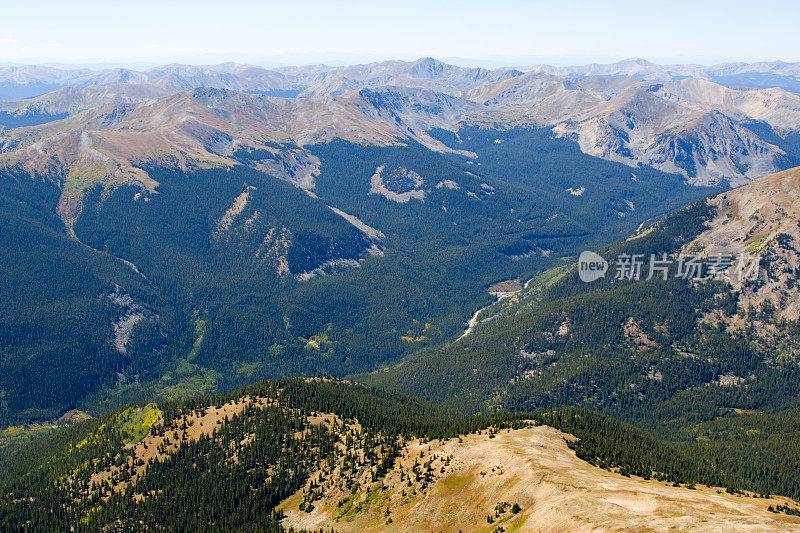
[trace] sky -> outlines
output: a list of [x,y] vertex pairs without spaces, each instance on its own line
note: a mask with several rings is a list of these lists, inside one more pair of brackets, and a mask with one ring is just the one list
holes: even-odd
[[413,59],[429,56],[457,63],[490,65],[567,64],[615,61],[638,56],[658,63],[687,62],[708,64],[717,62],[773,60],[800,61],[800,2],[764,0],[758,2],[733,0],[603,1],[413,0],[388,2],[372,1],[316,1],[173,0],[102,1],[0,0],[0,63],[162,63],[166,62],[211,63],[226,61],[281,64],[326,62],[330,64],[388,59]]

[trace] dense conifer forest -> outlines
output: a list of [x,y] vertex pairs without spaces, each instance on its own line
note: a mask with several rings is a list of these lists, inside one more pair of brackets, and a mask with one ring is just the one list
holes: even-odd
[[[2,265],[3,298],[0,319],[0,426],[53,419],[77,407],[97,414],[134,401],[177,399],[236,388],[259,379],[305,375],[344,375],[368,371],[456,336],[475,309],[492,301],[485,288],[505,278],[528,277],[589,245],[596,245],[633,230],[637,218],[659,213],[705,193],[674,176],[643,167],[632,180],[630,168],[582,154],[571,142],[553,139],[551,130],[494,131],[467,128],[456,139],[436,132],[448,144],[480,154],[480,160],[432,151],[416,143],[386,147],[361,146],[338,140],[310,147],[322,163],[313,194],[247,167],[178,170],[165,160],[141,165],[158,184],[153,193],[125,185],[105,188],[55,165],[40,176],[7,170],[0,181]],[[425,199],[399,203],[369,192],[374,172],[384,166],[388,185],[405,191],[408,170],[422,176]],[[351,214],[382,233],[382,238],[369,237],[327,206]],[[58,214],[65,197],[79,202],[75,220],[66,225]],[[271,157],[269,151],[238,151],[235,156],[246,163]],[[220,227],[221,222],[241,195],[247,195],[241,212]],[[322,275],[299,276],[336,261],[347,265]],[[574,196],[565,189],[586,186],[584,196]]]

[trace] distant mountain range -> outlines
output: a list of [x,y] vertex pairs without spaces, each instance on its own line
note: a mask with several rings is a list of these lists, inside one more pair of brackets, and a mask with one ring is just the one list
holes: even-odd
[[800,74],[800,63],[787,63],[782,61],[750,63],[739,62],[718,64],[710,66],[691,64],[660,65],[641,59],[635,58],[609,64],[594,64],[579,66],[555,67],[547,65],[536,65],[520,69],[527,72],[538,72],[560,76],[592,76],[597,75],[618,77],[622,76],[633,77],[650,81],[666,81],[687,78],[696,78],[731,86],[761,88],[778,87],[793,91],[798,91],[798,78]]
[[[137,71],[129,68],[105,68],[99,69],[20,65],[0,66],[0,98],[30,98],[60,87],[84,87],[117,83],[139,83],[170,75],[205,86],[246,90],[293,90],[310,86],[321,73],[340,73],[351,79],[362,79],[366,76],[395,75],[398,70],[413,74],[420,64],[424,70],[434,60],[424,58],[414,62],[392,61],[350,66],[308,65],[304,66],[268,68],[252,65],[233,63],[205,65],[170,64]],[[780,61],[751,63],[725,63],[708,66],[693,64],[662,65],[636,58],[613,63],[566,66],[556,66],[541,64],[491,69],[459,67],[439,62],[437,69],[465,73],[465,79],[472,73],[514,72],[535,73],[566,77],[606,76],[615,77],[631,77],[647,81],[669,81],[687,78],[701,79],[726,85],[754,88],[777,87],[796,92],[800,86],[800,63],[789,63]]]
[[[0,68],[0,96],[17,97],[0,103],[0,160],[40,168],[42,158],[56,157],[65,167],[75,163],[75,143],[70,136],[79,131],[104,161],[103,181],[128,168],[131,160],[151,157],[154,153],[183,151],[201,160],[217,161],[235,146],[261,147],[265,141],[293,142],[301,146],[336,138],[383,146],[411,138],[436,151],[445,149],[427,133],[434,127],[455,131],[465,125],[475,124],[490,128],[551,127],[556,135],[577,141],[584,153],[635,166],[643,163],[667,172],[682,173],[692,184],[742,183],[799,163],[800,96],[787,83],[797,80],[799,65],[779,63],[722,65],[713,67],[656,65],[639,60],[603,65],[558,68],[545,66],[492,70],[457,67],[428,58],[412,62],[397,61],[342,67],[309,66],[268,69],[232,63],[213,66],[166,65],[140,72],[122,69],[73,71],[33,66]],[[736,77],[780,77],[782,83],[727,83]],[[208,144],[208,137],[225,138],[226,142]],[[158,149],[151,144],[158,137]]]

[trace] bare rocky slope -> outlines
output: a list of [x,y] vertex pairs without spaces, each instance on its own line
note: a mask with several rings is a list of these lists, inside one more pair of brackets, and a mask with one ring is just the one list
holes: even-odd
[[760,265],[764,272],[760,284],[747,283],[747,278],[731,277],[735,288],[739,293],[739,305],[743,307],[760,307],[766,303],[773,305],[781,319],[796,320],[800,317],[800,296],[796,282],[800,259],[795,243],[800,242],[800,168],[796,168],[765,177],[750,184],[713,197],[709,202],[715,209],[716,215],[708,224],[709,228],[684,247],[687,252],[699,252],[707,255],[726,254],[737,256],[760,257]]

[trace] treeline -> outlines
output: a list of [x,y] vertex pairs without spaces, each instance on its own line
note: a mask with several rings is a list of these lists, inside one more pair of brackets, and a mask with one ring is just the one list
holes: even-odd
[[[357,377],[364,382],[418,396],[469,413],[554,409],[567,417],[571,430],[580,431],[582,421],[594,420],[601,426],[588,428],[579,450],[599,465],[626,465],[627,471],[650,476],[656,472],[678,482],[699,482],[797,496],[797,445],[796,409],[800,404],[800,367],[792,352],[797,334],[797,323],[777,321],[765,307],[740,312],[736,294],[722,282],[693,283],[677,278],[674,263],[667,279],[616,280],[613,262],[605,279],[589,283],[579,280],[575,266],[558,269],[535,278],[516,303],[496,304],[490,319],[467,337],[436,350],[420,351],[396,366]],[[642,276],[646,277],[650,254],[676,253],[704,229],[705,223],[715,212],[702,200],[659,220],[645,236],[616,243],[599,250],[609,261],[624,253],[645,255]],[[615,431],[627,438],[632,434],[600,419],[569,414],[562,406],[575,406],[614,417],[660,438],[643,439],[640,451],[616,441]],[[711,315],[730,320],[758,319],[775,327],[781,342],[760,339],[753,323],[736,334],[706,318]],[[746,431],[736,428],[750,424]]]

